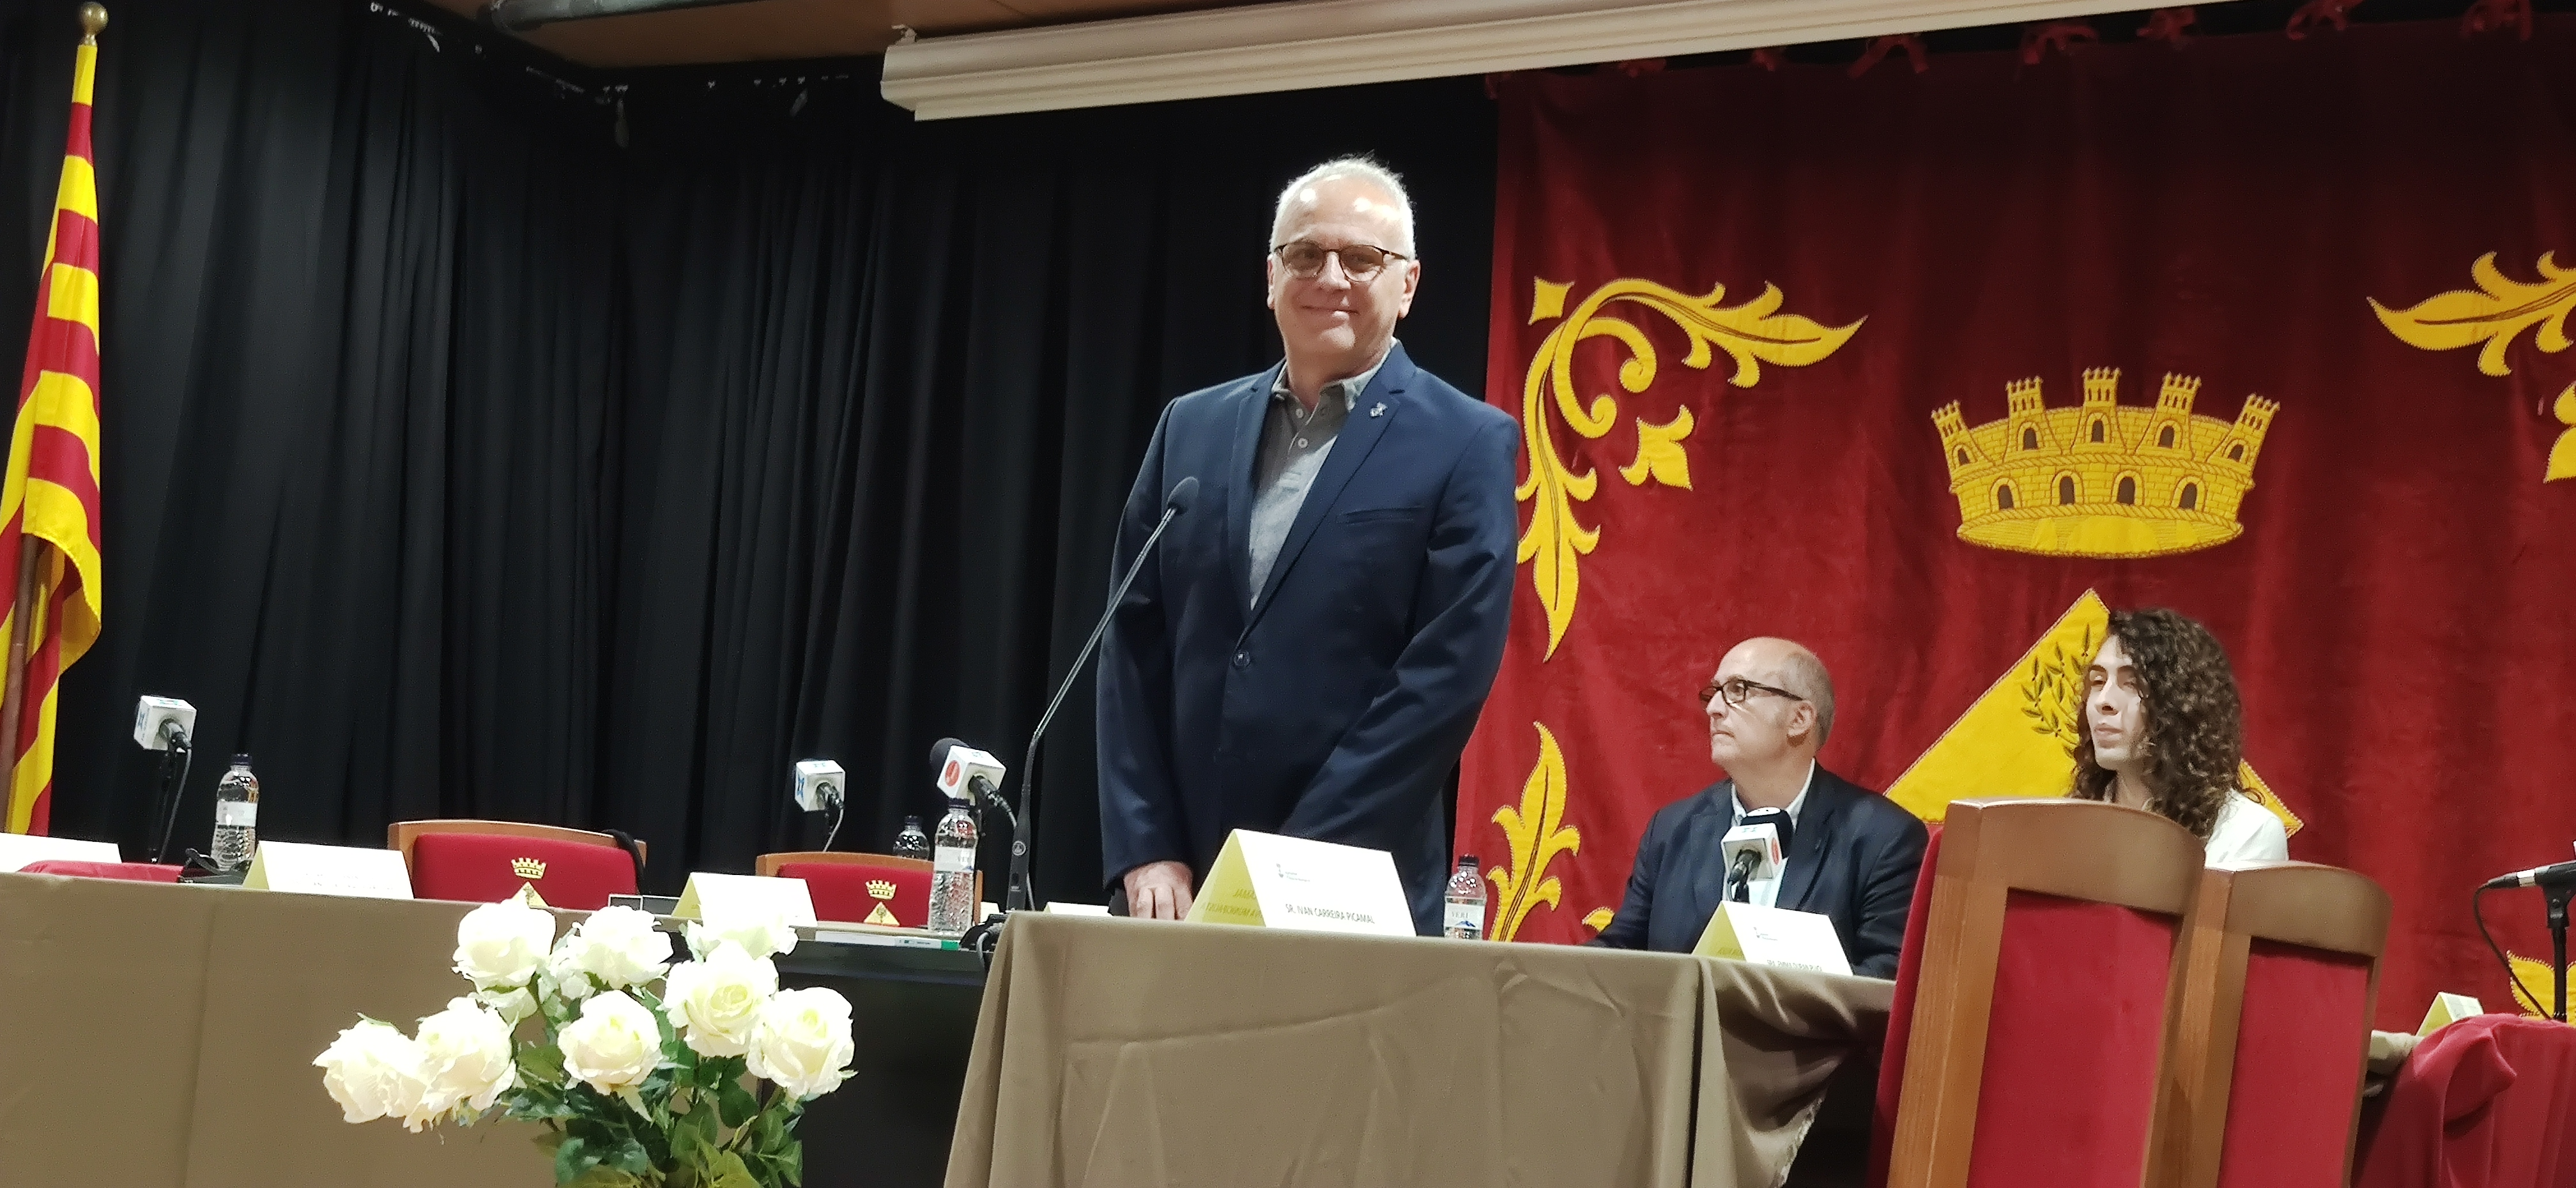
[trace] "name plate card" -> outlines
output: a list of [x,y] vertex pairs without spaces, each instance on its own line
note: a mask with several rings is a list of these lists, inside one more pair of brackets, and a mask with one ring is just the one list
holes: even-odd
[[1236,829],[1230,835],[1186,919],[1195,922],[1251,925],[1296,930],[1400,936],[1417,935],[1409,905],[1388,852]]
[[2437,993],[2417,1033],[2418,1037],[2427,1037],[2452,1023],[2484,1013],[2481,1002],[2474,997],[2446,992]]
[[252,889],[387,899],[413,899],[409,874],[399,850],[261,841],[242,886]]
[[114,843],[0,832],[0,872],[14,872],[33,862],[48,860],[66,860],[117,863],[123,861],[118,847]]
[[1852,973],[1831,918],[1821,914],[1729,902],[1720,906],[1694,949],[1695,955],[1733,959],[1773,967],[1845,975]]
[[672,913],[675,918],[701,920],[714,916],[733,918],[783,916],[790,925],[814,926],[817,920],[807,884],[801,879],[694,872]]

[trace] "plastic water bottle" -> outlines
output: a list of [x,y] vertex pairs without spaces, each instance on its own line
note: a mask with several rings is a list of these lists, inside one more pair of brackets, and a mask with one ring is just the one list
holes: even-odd
[[260,785],[250,767],[251,756],[237,753],[217,786],[212,856],[216,869],[227,872],[242,869],[250,862],[256,847],[256,823]]
[[924,861],[930,861],[932,856],[929,840],[918,815],[908,815],[893,845],[892,853],[895,857]]
[[1444,936],[1461,939],[1482,939],[1485,934],[1486,908],[1486,890],[1478,869],[1479,859],[1473,855],[1461,855],[1455,872],[1445,888]]
[[978,850],[978,833],[965,801],[952,799],[947,812],[936,828],[933,881],[928,930],[937,933],[962,934],[976,922],[975,866]]

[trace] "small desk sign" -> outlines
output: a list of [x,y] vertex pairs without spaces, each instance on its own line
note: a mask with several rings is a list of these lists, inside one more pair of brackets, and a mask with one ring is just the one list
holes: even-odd
[[1696,955],[1734,959],[1767,966],[1843,975],[1852,973],[1831,919],[1821,914],[1730,902],[1720,905],[1693,951]]
[[807,884],[801,879],[694,872],[671,914],[680,919],[704,920],[712,916],[732,918],[782,915],[790,925],[814,926],[817,920]]
[[50,860],[66,860],[117,863],[123,861],[118,848],[114,843],[0,832],[0,872],[15,872],[31,862]]
[[1388,852],[1236,829],[1231,833],[1186,919],[1195,922],[1241,924],[1299,930],[1403,936],[1416,935],[1410,908]]
[[413,899],[407,868],[399,850],[261,841],[242,886],[253,889],[389,899]]
[[2446,992],[2437,993],[2417,1033],[2418,1037],[2427,1037],[2449,1024],[2484,1013],[2482,1005],[2475,997]]

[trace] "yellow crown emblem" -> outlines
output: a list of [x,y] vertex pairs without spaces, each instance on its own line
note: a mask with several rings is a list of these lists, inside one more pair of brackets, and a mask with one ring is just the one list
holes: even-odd
[[885,880],[869,880],[866,884],[867,891],[874,898],[880,900],[890,900],[895,896],[897,888],[893,881]]
[[546,869],[546,863],[541,860],[523,857],[511,860],[511,866],[515,875],[520,878],[532,880],[542,878]]
[[2038,377],[2007,384],[2008,417],[1970,429],[1955,401],[1933,413],[1961,516],[1960,539],[1985,547],[2043,555],[2139,558],[2187,552],[2220,545],[2242,534],[2237,513],[2278,403],[2249,395],[2234,423],[2191,412],[2201,379],[2168,373],[2153,407],[2118,404],[2118,368],[2085,370],[2079,407],[2045,408]]

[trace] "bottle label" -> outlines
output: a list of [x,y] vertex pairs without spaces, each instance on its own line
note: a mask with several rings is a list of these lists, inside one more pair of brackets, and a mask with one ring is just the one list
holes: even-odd
[[255,827],[257,812],[256,802],[240,801],[224,801],[217,804],[215,822],[218,826],[251,828]]
[[1444,935],[1461,939],[1481,939],[1483,934],[1484,914],[1484,905],[1480,903],[1447,903],[1444,912]]
[[941,846],[936,850],[935,869],[942,871],[971,869],[975,865],[976,851],[973,847],[951,846]]

